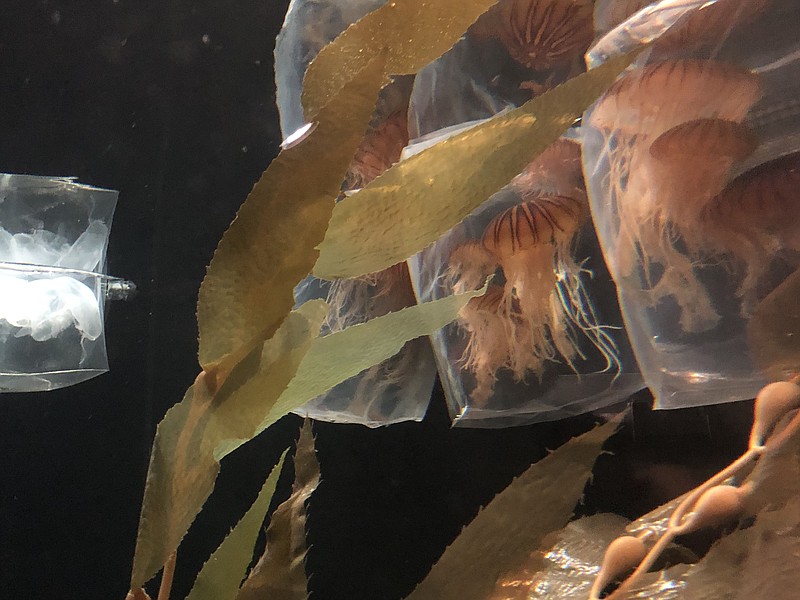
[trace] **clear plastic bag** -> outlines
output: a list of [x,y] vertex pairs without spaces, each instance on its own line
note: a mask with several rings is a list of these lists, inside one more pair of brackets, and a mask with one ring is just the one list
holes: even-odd
[[[407,420],[422,420],[427,409],[435,377],[435,367],[428,339],[417,339],[406,344],[396,356],[346,381],[307,404],[296,412],[321,420],[379,426]],[[282,128],[285,138],[304,125],[300,96],[303,75],[308,64],[322,47],[350,24],[385,2],[342,0],[333,1],[293,0],[276,48],[276,77]],[[295,298],[298,304],[317,298],[325,298],[331,307],[322,335],[416,304],[406,264],[402,263],[387,270],[360,278],[327,282],[310,276],[295,289]],[[374,119],[351,165],[344,183],[342,201],[346,201],[346,193],[363,187],[398,160],[402,149],[408,142],[407,110],[412,78],[400,77],[382,91]]]
[[747,325],[758,303],[800,264],[799,224],[795,200],[800,166],[800,109],[797,80],[800,75],[800,45],[795,26],[800,20],[800,2],[761,0],[732,0],[704,1],[670,0],[647,6],[599,40],[587,57],[594,66],[614,55],[654,41],[638,60],[584,116],[584,166],[593,217],[608,263],[617,284],[629,335],[646,381],[654,393],[657,407],[668,408],[752,398],[764,383],[748,347]]
[[284,139],[300,129],[306,123],[301,102],[303,78],[309,64],[322,48],[334,39],[351,24],[370,12],[385,4],[386,0],[290,0],[283,26],[276,39],[275,62],[276,95],[280,116],[280,123]]
[[408,261],[419,301],[429,301],[482,286],[487,277],[494,276],[485,295],[469,302],[457,321],[431,336],[433,347],[450,410],[458,426],[500,427],[557,419],[608,406],[643,387],[621,326],[622,320],[614,300],[614,291],[590,224],[580,166],[580,145],[576,139],[562,139],[545,151],[525,171],[435,244]]
[[43,391],[73,385],[107,371],[108,365],[104,335],[104,302],[111,279],[104,274],[108,237],[118,192],[79,184],[71,179],[1,174],[0,179],[0,391]]
[[[497,274],[486,296],[472,301],[458,322],[431,336],[450,411],[458,425],[496,427],[555,419],[599,408],[619,400],[642,387],[623,332],[613,290],[588,220],[580,166],[580,145],[574,140],[562,140],[436,244],[408,261],[420,302],[482,285],[486,275]],[[410,131],[416,138],[410,153],[467,125],[524,103],[583,70],[583,54],[592,40],[593,1],[562,1],[502,0],[484,15],[450,51],[417,74],[410,104]],[[506,251],[487,238],[487,228],[498,230],[525,213],[533,225],[522,237],[550,237],[546,244],[506,257],[499,256]],[[575,235],[560,235],[563,226]]]

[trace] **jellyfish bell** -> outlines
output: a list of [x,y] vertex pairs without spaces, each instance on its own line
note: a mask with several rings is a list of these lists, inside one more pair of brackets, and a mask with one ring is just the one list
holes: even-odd
[[349,190],[361,188],[373,180],[397,162],[404,147],[408,144],[409,138],[407,123],[407,111],[401,110],[391,114],[368,132],[357,150],[346,176],[345,188]]
[[717,222],[721,228],[754,238],[766,235],[774,237],[791,250],[800,251],[800,245],[797,232],[800,228],[797,217],[800,206],[800,151],[767,162],[739,175],[714,199],[714,203],[706,213],[706,218]]
[[593,9],[593,2],[589,0],[510,0],[498,5],[499,37],[513,59],[525,67],[538,71],[543,71],[569,64],[582,55],[592,41],[593,35],[592,15]]
[[[733,29],[748,24],[761,14],[770,0],[718,0],[689,11],[687,15],[675,23],[655,40],[655,50],[660,53],[688,52],[719,44]],[[599,0],[595,5],[594,15],[595,29],[601,33],[607,33],[647,6],[653,6],[664,4],[667,10],[680,3],[670,2],[659,3],[655,0]]]
[[506,278],[504,303],[519,302],[521,316],[528,321],[531,331],[530,343],[539,364],[532,365],[532,370],[541,372],[541,362],[556,359],[557,351],[569,362],[578,352],[568,338],[564,308],[560,301],[558,291],[559,281],[568,282],[578,281],[572,276],[578,269],[570,255],[570,243],[588,215],[584,201],[564,196],[547,195],[528,199],[496,216],[488,225],[482,239],[484,247],[496,257]]
[[727,63],[706,60],[679,59],[656,62],[628,72],[611,86],[591,112],[590,123],[595,128],[629,137],[654,139],[673,127],[695,119],[712,118],[741,122],[751,107],[761,96],[759,80],[756,74]]
[[653,199],[658,202],[661,213],[658,225],[664,227],[671,224],[678,229],[685,242],[695,249],[702,247],[704,235],[699,221],[709,203],[722,191],[730,179],[732,169],[755,151],[757,143],[755,136],[748,127],[737,122],[720,119],[696,119],[673,127],[654,140],[649,149],[649,158],[642,165]]
[[528,164],[522,172],[511,181],[511,188],[524,198],[537,193],[543,193],[574,197],[586,197],[581,161],[581,147],[577,141],[565,138],[560,138],[547,147],[538,157]]
[[742,298],[742,312],[748,315],[757,300],[760,280],[767,274],[770,263],[777,255],[796,267],[800,265],[800,222],[797,218],[800,208],[800,151],[769,161],[736,177],[722,192],[715,197],[701,216],[704,230],[710,241],[719,251],[732,254],[744,270],[744,277],[738,293]]

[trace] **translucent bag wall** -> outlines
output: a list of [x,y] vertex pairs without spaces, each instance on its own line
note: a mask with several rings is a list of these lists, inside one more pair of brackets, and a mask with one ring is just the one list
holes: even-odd
[[104,273],[107,242],[118,192],[79,184],[70,179],[4,174],[0,176],[0,391],[41,391],[68,386],[88,379],[108,370],[104,333],[104,302],[109,278]]
[[[643,386],[625,337],[613,287],[589,221],[580,160],[580,134],[574,130],[527,167],[525,171],[440,240],[408,262],[420,302],[481,286],[488,276],[495,275],[486,295],[468,304],[458,321],[432,336],[434,351],[451,411],[457,425],[496,427],[556,419],[596,409],[621,400]],[[462,125],[519,105],[582,71],[583,53],[592,40],[592,2],[504,0],[482,17],[453,49],[417,74],[411,101],[410,130],[417,137],[409,153],[445,137]]]
[[[435,377],[435,367],[428,340],[421,338],[407,343],[394,357],[344,382],[322,396],[311,401],[297,412],[317,419],[377,426],[401,421],[422,419],[427,409]],[[276,46],[276,75],[278,103],[284,139],[305,124],[300,100],[303,76],[309,63],[324,45],[333,39],[351,23],[381,5],[384,1],[344,0],[293,0]],[[297,304],[316,298],[325,298],[331,307],[322,335],[416,304],[406,264],[402,263],[383,271],[359,278],[326,282],[310,276],[294,290]],[[348,171],[340,200],[346,201],[346,193],[360,189],[397,161],[408,140],[407,115],[412,78],[400,77],[382,91],[373,121]]]
[[611,270],[617,282],[627,328],[646,382],[655,394],[658,407],[667,408],[751,398],[764,383],[748,340],[748,327],[762,300],[800,265],[797,206],[800,140],[799,75],[800,40],[795,27],[800,20],[800,3],[795,1],[727,0],[696,2],[670,0],[647,6],[599,40],[588,56],[591,65],[656,40],[584,117],[584,163],[593,217]]

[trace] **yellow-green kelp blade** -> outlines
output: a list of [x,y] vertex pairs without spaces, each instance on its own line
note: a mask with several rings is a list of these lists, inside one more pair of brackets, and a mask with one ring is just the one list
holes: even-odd
[[274,494],[285,456],[285,451],[263,485],[255,501],[235,527],[219,546],[202,568],[186,600],[235,600],[241,583],[244,578],[253,556],[253,550],[259,533]]
[[490,196],[522,171],[525,166],[554,141],[597,99],[634,58],[631,54],[610,60],[596,69],[580,75],[518,108],[454,136],[395,165],[373,181],[362,190],[336,206],[313,273],[324,279],[353,277],[378,271],[402,261],[425,248],[466,217]]
[[322,240],[346,171],[369,123],[383,79],[384,56],[380,54],[362,67],[318,115],[316,128],[304,142],[283,152],[270,164],[247,198],[219,244],[200,289],[197,312],[199,335],[199,362],[210,375],[219,371],[222,380],[233,366],[260,342],[272,335],[293,305],[293,288],[312,268],[319,252],[315,248]]
[[355,73],[359,72],[369,60],[385,47],[388,51],[385,73],[397,75],[414,73],[443,54],[462,36],[469,26],[498,0],[389,0],[382,7],[368,14],[347,29],[321,51],[309,66],[305,76],[302,98],[305,114],[309,119],[318,113]]
[[408,307],[345,329],[315,340],[293,379],[274,407],[268,419],[260,426],[262,430],[274,422],[275,416],[294,410],[347,379],[397,354],[407,341],[429,335],[453,321],[469,300],[485,292],[485,287],[479,291],[447,296],[438,300]]
[[213,489],[220,466],[219,461],[227,453],[223,448],[234,448],[255,435],[257,427],[263,421],[294,375],[296,370],[318,332],[327,312],[327,305],[321,301],[314,301],[289,314],[274,336],[239,365],[215,395],[210,392],[204,372],[187,391],[183,400],[169,410],[157,429],[152,451],[143,500],[131,581],[131,589],[138,589],[157,572],[175,550]]
[[221,459],[288,413],[352,376],[396,354],[406,341],[430,334],[455,319],[460,309],[471,299],[485,290],[479,290],[407,308],[314,340],[328,307],[323,301],[311,301],[290,314],[274,336],[240,362],[214,396],[210,394],[203,375],[190,389],[183,401],[169,411],[157,429],[145,491],[132,579],[132,589],[136,589],[156,573],[178,545],[213,488]]
[[563,528],[571,517],[605,442],[617,429],[620,420],[615,419],[571,440],[531,467],[491,501],[460,534],[444,553],[428,575],[410,595],[407,600],[462,600],[468,598],[488,598],[504,575],[528,568],[535,572],[544,566],[531,560],[531,556],[540,549],[546,536]]
[[320,482],[320,466],[316,457],[311,422],[307,418],[301,431],[294,458],[295,479],[291,496],[276,509],[271,518],[267,534],[267,545],[264,553],[240,589],[235,600],[305,600],[308,596],[305,568],[306,544],[306,503]]

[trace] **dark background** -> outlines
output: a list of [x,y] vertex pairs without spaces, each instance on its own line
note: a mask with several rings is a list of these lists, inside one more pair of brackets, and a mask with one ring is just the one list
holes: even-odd
[[[84,183],[121,190],[109,248],[110,273],[136,281],[140,294],[132,301],[112,304],[106,321],[111,373],[78,386],[43,394],[0,394],[0,598],[120,599],[126,594],[150,446],[156,425],[170,405],[179,400],[197,373],[194,311],[198,286],[217,242],[256,179],[277,152],[279,140],[272,68],[272,47],[286,8],[286,0],[154,0],[0,1],[0,168],[2,172],[76,176]],[[308,568],[314,599],[396,599],[406,595],[476,510],[549,449],[593,425],[591,415],[557,423],[495,431],[451,430],[438,386],[426,421],[377,430],[319,423],[315,428],[324,481],[310,507]],[[632,517],[682,491],[743,448],[750,417],[748,404],[650,414],[644,393],[631,418],[609,447],[615,454],[602,457],[582,511],[613,510]],[[289,417],[224,461],[216,492],[182,545],[173,598],[183,598],[203,561],[245,510],[277,457],[296,435],[300,419]],[[280,487],[285,497],[292,473],[287,468]]]

